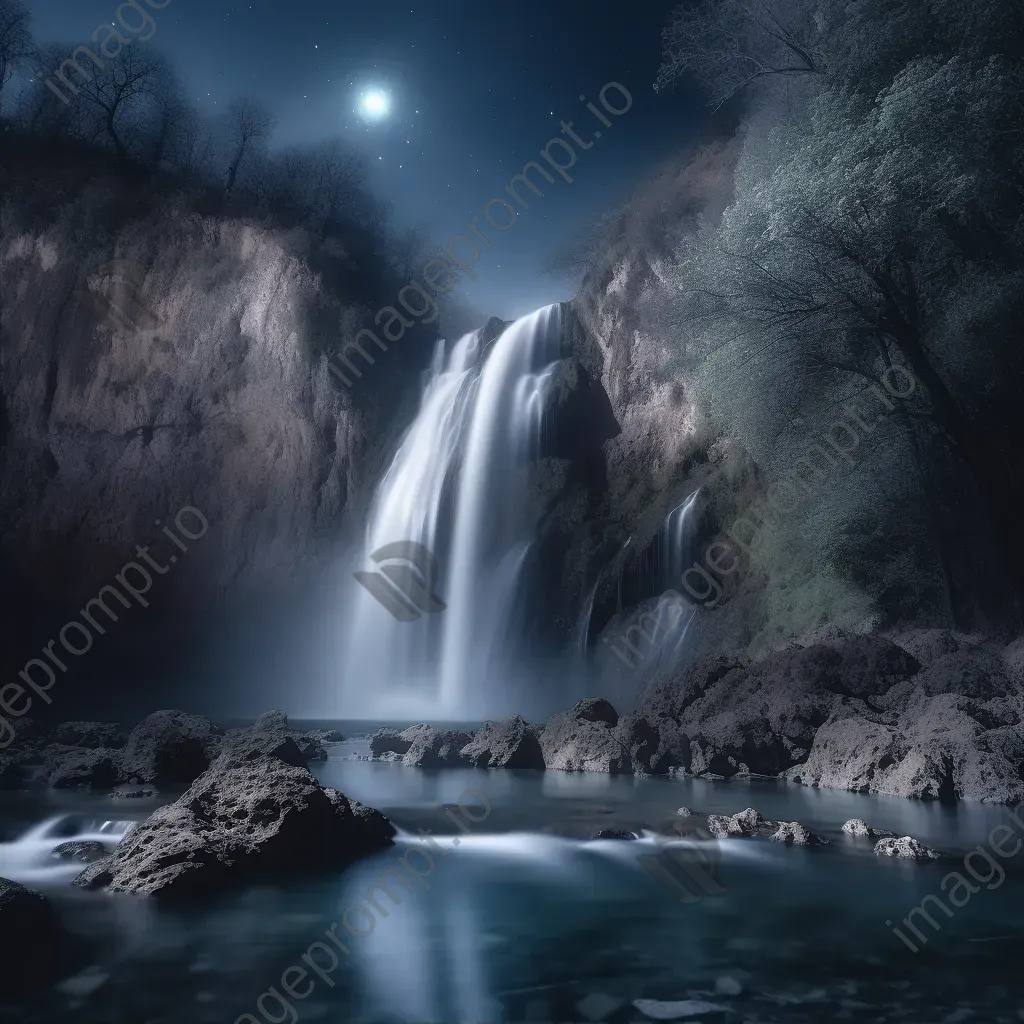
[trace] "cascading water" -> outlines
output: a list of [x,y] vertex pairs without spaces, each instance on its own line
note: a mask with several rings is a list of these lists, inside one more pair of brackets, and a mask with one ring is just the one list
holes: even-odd
[[60,814],[49,818],[30,828],[14,841],[0,844],[0,876],[28,885],[42,885],[68,882],[83,870],[85,865],[79,861],[59,859],[52,853],[59,845],[70,842],[93,842],[102,844],[108,852],[112,851],[135,822],[124,820],[101,820],[84,818],[78,815]]
[[515,701],[507,682],[514,660],[520,576],[538,523],[529,503],[526,473],[540,441],[546,381],[561,352],[561,308],[553,304],[512,323],[485,352],[482,331],[466,335],[446,354],[438,347],[419,409],[375,495],[360,565],[366,569],[374,552],[391,543],[414,542],[436,555],[441,567],[438,594],[448,605],[442,612],[418,614],[414,607],[406,621],[395,618],[368,590],[354,584],[354,607],[346,638],[344,715],[354,717],[477,718],[515,709]]

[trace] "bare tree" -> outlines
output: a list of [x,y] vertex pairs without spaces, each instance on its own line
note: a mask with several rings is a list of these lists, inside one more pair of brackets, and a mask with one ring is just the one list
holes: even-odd
[[770,76],[808,75],[821,72],[822,57],[814,45],[817,32],[815,17],[806,0],[700,0],[695,5],[685,4],[674,10],[671,23],[663,31],[663,61],[655,87],[657,91],[670,87],[686,74],[692,75],[709,94],[711,105],[716,109],[755,81]]
[[114,58],[103,62],[96,73],[85,76],[85,82],[75,89],[102,115],[104,131],[120,159],[128,159],[129,150],[125,140],[122,122],[131,114],[138,114],[142,101],[153,96],[159,82],[173,76],[164,58],[154,51],[130,46],[120,50]]
[[28,60],[32,53],[32,40],[29,28],[30,20],[29,11],[20,0],[0,0],[0,96],[17,68]]
[[224,189],[225,196],[234,188],[241,165],[247,154],[259,143],[265,141],[273,129],[275,122],[273,114],[258,100],[243,97],[234,101],[229,108],[228,115],[229,131],[234,149],[234,153]]

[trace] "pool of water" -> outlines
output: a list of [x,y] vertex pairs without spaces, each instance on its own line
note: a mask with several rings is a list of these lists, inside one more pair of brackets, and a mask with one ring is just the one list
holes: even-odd
[[[975,876],[966,872],[962,858],[1002,823],[1024,835],[1005,808],[970,805],[955,807],[802,788],[771,781],[676,781],[583,774],[455,770],[436,773],[362,760],[364,739],[332,746],[332,760],[315,768],[320,780],[388,813],[401,831],[395,848],[340,873],[232,894],[187,912],[159,908],[151,901],[75,891],[46,849],[74,830],[116,838],[122,817],[145,816],[153,806],[124,807],[99,797],[11,795],[0,807],[0,875],[17,876],[52,896],[67,924],[93,951],[62,983],[12,1012],[23,1022],[163,1022],[323,1021],[332,1024],[589,1021],[645,1020],[632,1000],[683,1001],[686,1012],[704,1005],[704,1019],[767,1022],[843,1020],[943,1022],[1024,1020],[1024,992],[1016,965],[1024,948],[1024,879],[1016,861],[974,857]],[[698,834],[668,843],[657,834],[681,804],[700,812],[734,812],[753,805],[767,818],[799,821],[832,839],[823,849],[786,848],[759,838],[705,842]],[[948,852],[950,860],[918,865],[876,858],[869,841],[843,836],[838,827],[853,816]],[[629,829],[645,836],[637,841],[583,839],[600,827]],[[970,884],[954,907],[942,884],[954,870]],[[902,923],[927,895],[933,928],[919,913],[910,917],[922,940]]]

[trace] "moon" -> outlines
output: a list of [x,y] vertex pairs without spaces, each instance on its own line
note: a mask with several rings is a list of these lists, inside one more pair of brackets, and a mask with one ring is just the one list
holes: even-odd
[[389,115],[391,108],[391,98],[385,90],[378,88],[373,88],[365,91],[359,96],[359,109],[362,115],[371,120],[381,120]]

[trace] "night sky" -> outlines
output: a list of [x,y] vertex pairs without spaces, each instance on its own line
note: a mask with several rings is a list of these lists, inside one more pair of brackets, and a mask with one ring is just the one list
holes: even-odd
[[[574,282],[545,275],[541,269],[552,249],[626,198],[631,183],[649,177],[658,161],[683,148],[698,133],[705,111],[694,94],[657,95],[652,91],[660,53],[660,34],[674,0],[524,0],[509,6],[474,0],[375,0],[369,3],[312,0],[292,5],[273,0],[241,4],[218,0],[175,0],[152,12],[158,27],[151,40],[133,45],[157,47],[171,58],[193,102],[214,115],[240,94],[264,100],[279,118],[272,144],[291,144],[340,137],[364,150],[373,161],[375,191],[394,203],[396,224],[421,229],[440,246],[465,226],[552,137],[564,138],[558,124],[564,120],[593,145],[569,172],[575,181],[549,187],[481,257],[475,281],[467,281],[462,294],[481,313],[509,318],[571,295]],[[38,42],[88,43],[97,27],[115,16],[116,0],[36,0],[34,30]],[[601,87],[611,80],[624,85],[634,104],[593,142],[593,131],[603,129],[578,96],[596,104]],[[371,123],[359,115],[359,98],[367,89],[383,89],[391,99],[391,114]]]

